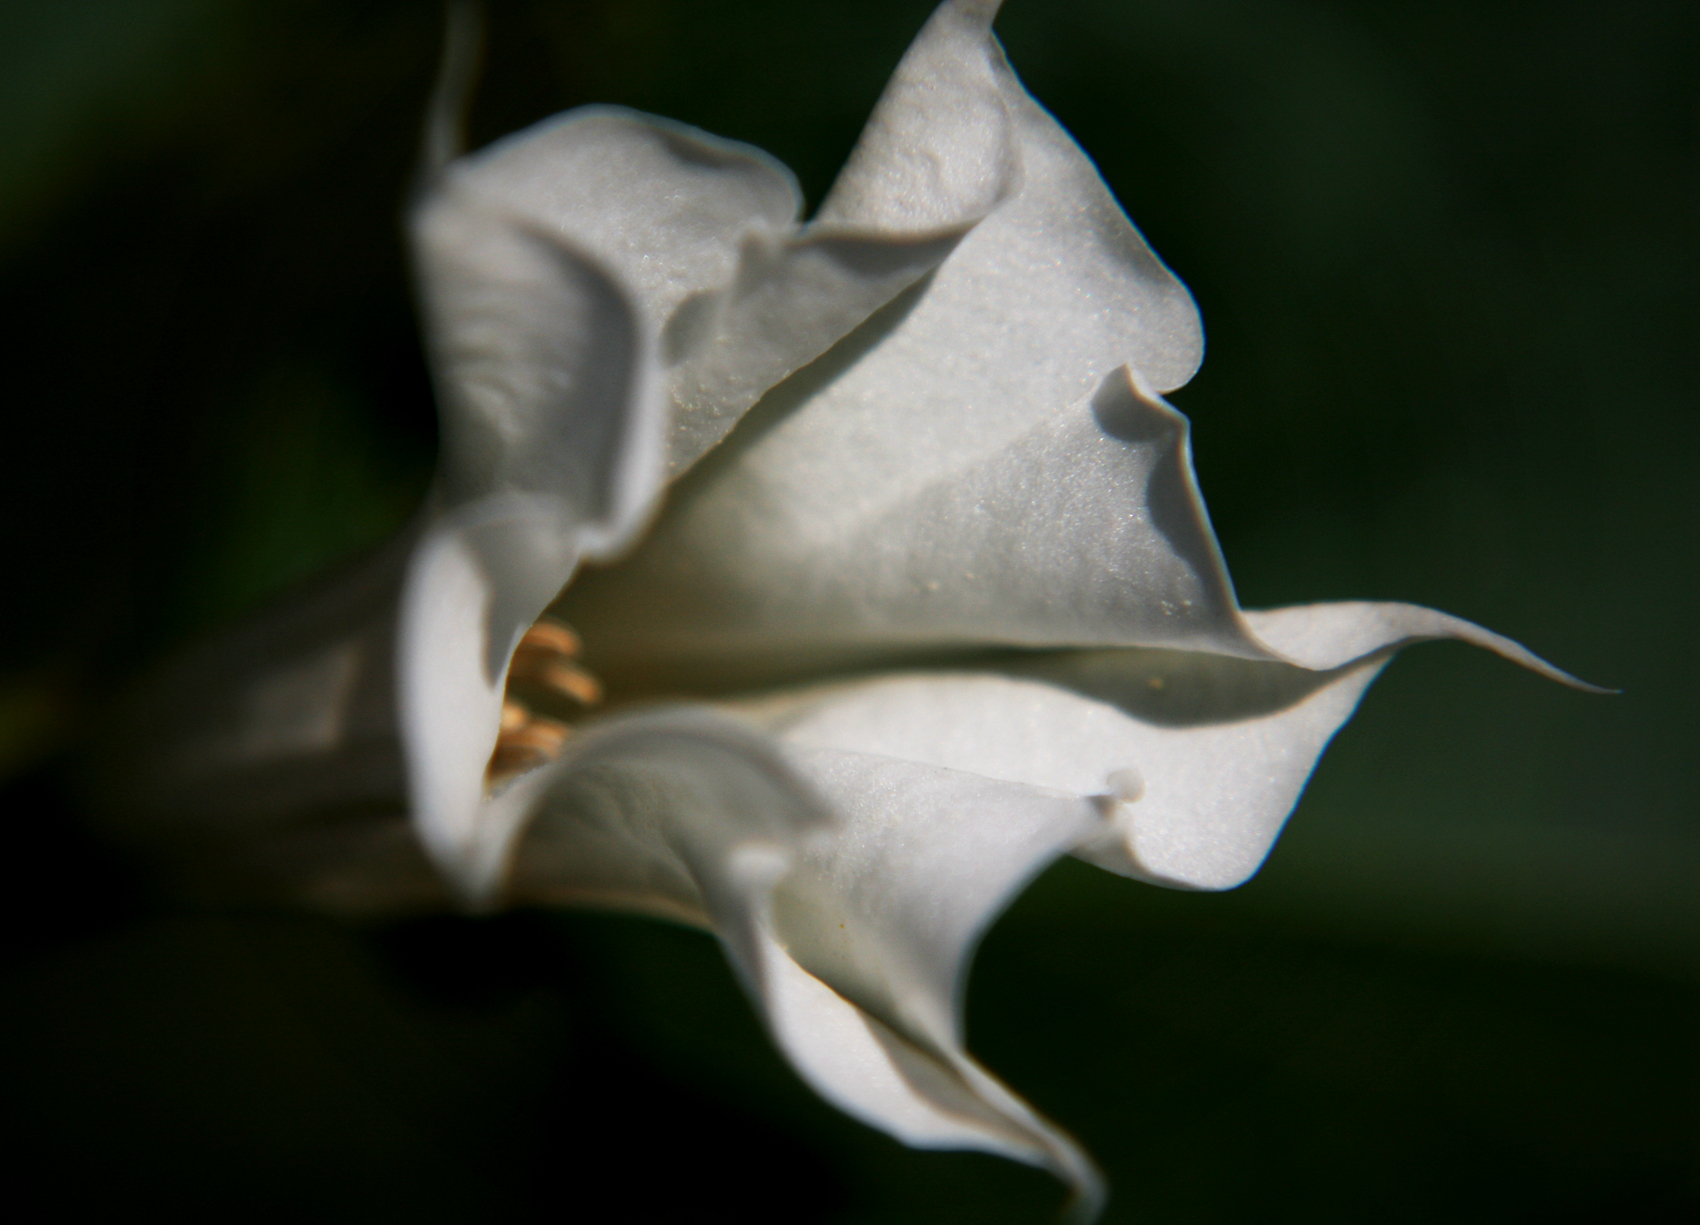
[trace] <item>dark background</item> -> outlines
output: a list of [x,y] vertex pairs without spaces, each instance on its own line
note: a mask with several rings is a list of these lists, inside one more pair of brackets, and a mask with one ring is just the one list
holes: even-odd
[[[1428,602],[1506,632],[1622,697],[1590,699],[1460,647],[1424,648],[1396,664],[1331,751],[1262,876],[1228,896],[1167,894],[1066,862],[1042,878],[988,937],[969,998],[969,1042],[991,1067],[1089,1145],[1112,1177],[1111,1221],[1686,1221],[1699,1210],[1695,978],[1700,935],[1695,494],[1700,8],[1692,4],[1013,0],[999,24],[1017,71],[1093,155],[1134,218],[1199,298],[1211,342],[1203,373],[1174,399],[1195,421],[1199,475],[1247,605],[1371,596]],[[187,911],[162,900],[84,825],[78,789],[115,691],[151,659],[385,535],[420,496],[435,449],[430,396],[410,313],[396,220],[440,35],[433,5],[232,0],[37,0],[0,9],[0,330],[5,352],[0,757],[8,838],[3,1077],[13,1194],[34,1188],[62,1208],[248,1220],[1045,1221],[1059,1198],[1048,1178],[986,1157],[911,1153],[820,1105],[770,1051],[708,936],[632,919],[534,914],[354,927],[296,913]],[[819,199],[928,0],[534,3],[495,3],[486,77],[471,125],[480,142],[582,101],[620,101],[765,146]]]

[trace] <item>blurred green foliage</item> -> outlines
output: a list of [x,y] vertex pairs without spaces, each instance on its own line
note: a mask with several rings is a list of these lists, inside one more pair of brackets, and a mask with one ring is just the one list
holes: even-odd
[[[1684,1220],[1698,1205],[1694,987],[1700,869],[1695,474],[1700,306],[1700,11],[1688,3],[1379,5],[1362,0],[1013,0],[999,25],[1017,70],[1092,154],[1135,220],[1199,298],[1211,340],[1204,372],[1175,399],[1194,419],[1199,474],[1245,603],[1399,597],[1478,619],[1625,695],[1604,701],[1562,691],[1464,649],[1436,648],[1395,666],[1330,753],[1262,877],[1223,898],[1164,894],[1065,863],[1042,878],[987,940],[970,1001],[973,1048],[1106,1162],[1118,1220]],[[1044,1220],[1056,1194],[1040,1175],[973,1155],[910,1154],[813,1100],[766,1045],[709,939],[649,923],[580,916],[415,922],[363,933],[299,915],[176,915],[83,830],[68,777],[118,685],[172,647],[375,543],[407,517],[429,477],[435,430],[397,225],[439,34],[434,6],[392,1],[20,0],[0,14],[0,280],[9,373],[3,524],[15,578],[0,614],[0,756],[19,872],[5,1008],[15,1156],[67,1202],[250,1219]],[[472,132],[478,143],[584,101],[619,101],[769,148],[819,200],[928,0],[497,0]]]

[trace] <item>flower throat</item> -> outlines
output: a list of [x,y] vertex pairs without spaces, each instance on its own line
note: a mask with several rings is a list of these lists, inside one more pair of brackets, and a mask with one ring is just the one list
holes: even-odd
[[572,730],[572,719],[601,702],[604,691],[598,679],[578,662],[583,643],[577,633],[561,621],[544,616],[527,630],[516,647],[509,669],[497,742],[486,769],[487,782],[500,783],[556,758]]

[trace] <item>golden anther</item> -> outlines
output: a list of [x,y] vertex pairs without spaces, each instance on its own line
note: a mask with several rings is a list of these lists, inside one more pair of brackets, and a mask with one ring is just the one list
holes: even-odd
[[515,652],[533,652],[568,657],[576,657],[582,649],[582,643],[578,635],[568,625],[545,617],[533,624],[522,637]]
[[[487,769],[487,775],[493,778],[522,772],[546,763],[558,755],[571,730],[568,726],[550,719],[531,717],[520,725],[500,732]],[[508,706],[519,706],[515,703],[505,704],[504,717]]]
[[536,676],[536,680],[586,706],[594,706],[602,700],[603,692],[600,682],[589,672],[573,664],[558,661],[545,666]]
[[[561,698],[581,707],[596,706],[603,698],[601,682],[575,661],[582,644],[573,629],[553,619],[541,619],[524,632],[510,662],[508,679],[510,688],[503,701],[497,741],[487,767],[487,777],[495,782],[533,769],[557,757],[572,728],[560,718],[570,718]],[[555,718],[534,714],[533,705],[549,711]]]
[[569,727],[556,721],[542,718],[533,718],[521,727],[499,734],[497,744],[498,750],[505,748],[538,752],[553,756],[561,747],[572,731]]

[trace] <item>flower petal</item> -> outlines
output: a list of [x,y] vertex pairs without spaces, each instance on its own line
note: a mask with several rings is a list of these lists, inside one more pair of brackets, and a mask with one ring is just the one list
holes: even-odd
[[[416,210],[413,229],[420,256],[422,293],[442,405],[445,472],[453,488],[476,494],[512,487],[574,499],[575,486],[617,474],[607,442],[625,419],[616,413],[593,414],[582,400],[617,400],[625,386],[647,386],[655,435],[639,454],[644,485],[629,511],[640,515],[654,491],[666,450],[695,445],[667,442],[667,377],[661,372],[662,347],[675,364],[694,341],[715,339],[712,304],[728,286],[764,279],[758,274],[794,236],[802,198],[788,169],[761,151],[677,124],[614,108],[586,107],[557,116],[452,164]],[[700,421],[688,415],[680,420],[687,439],[700,431]],[[633,375],[647,365],[647,381]]]
[[759,152],[620,111],[588,109],[557,118],[447,167],[421,200],[412,218],[428,337],[442,408],[444,439],[438,497],[451,509],[420,540],[403,593],[399,650],[402,717],[412,803],[424,842],[440,865],[474,896],[491,887],[505,845],[499,829],[484,829],[484,772],[496,737],[509,653],[584,557],[605,556],[621,547],[646,518],[659,487],[669,408],[660,352],[665,321],[692,293],[715,287],[737,271],[739,245],[751,234],[792,229],[799,199],[789,173]]
[[489,497],[454,510],[432,524],[414,551],[401,597],[397,641],[398,705],[413,822],[428,853],[468,900],[482,901],[498,882],[510,833],[485,805],[486,769],[496,742],[509,663],[515,646],[586,551],[586,535],[569,509],[553,499],[512,494]]
[[579,500],[587,480],[609,473],[610,418],[586,413],[584,398],[618,398],[631,383],[631,351],[661,337],[676,412],[665,449],[667,470],[681,472],[716,443],[766,390],[825,350],[944,259],[960,237],[1012,191],[1020,175],[1018,140],[999,79],[1007,73],[989,26],[996,5],[945,4],[914,42],[817,223],[798,231],[799,194],[788,170],[760,151],[679,125],[607,107],[583,108],[546,121],[449,166],[424,196],[413,217],[423,297],[444,412],[446,482],[457,498],[508,487]]
[[[869,652],[956,641],[1075,642],[1200,643],[1255,656],[1261,652],[1234,617],[1213,545],[1200,551],[1190,530],[1177,548],[1164,529],[1204,523],[1185,450],[1184,423],[1152,391],[1186,382],[1202,357],[1202,334],[1191,296],[1145,245],[1073,140],[1024,92],[1000,56],[987,61],[1019,143],[1020,188],[964,237],[933,276],[902,295],[820,359],[779,386],[703,469],[678,486],[665,518],[632,562],[569,593],[566,614],[584,627],[609,672],[639,663],[674,670],[776,645],[797,664],[830,642]],[[911,125],[952,127],[959,113],[949,106],[927,110],[926,75],[899,73],[823,218],[903,219],[930,208],[905,203],[928,183],[928,157],[904,158]],[[922,66],[928,46],[959,47],[994,5],[944,5],[912,51]],[[1121,623],[1131,590],[1156,566],[1160,600],[1138,600],[1137,625]],[[1122,573],[1079,592],[1077,578],[1111,553],[1112,534]],[[1070,534],[1071,548],[1025,535],[1041,523]],[[964,86],[961,97],[985,99],[986,90]]]
[[[941,272],[924,308],[905,324],[902,351],[884,360],[878,377],[912,402],[942,399],[979,416],[996,410],[987,401],[1035,409],[1074,402],[1116,366],[1131,362],[1157,390],[1172,390],[1188,381],[1202,359],[1202,331],[1196,307],[1185,288],[1150,250],[1109,192],[1087,155],[1023,87],[995,45],[986,60],[1016,140],[1021,190],[1000,205]],[[954,0],[939,7],[889,85],[841,178],[821,208],[821,220],[913,224],[953,201],[988,201],[1008,159],[984,154],[943,162],[931,150],[941,143],[959,150],[970,145],[990,114],[992,84],[980,72],[973,46],[986,40],[999,4],[991,0]]]
[[1145,720],[1139,709],[1083,695],[1055,683],[987,674],[897,676],[850,686],[793,715],[780,732],[788,743],[895,754],[996,779],[1018,781],[1086,797],[1099,797],[1111,819],[1098,838],[1077,853],[1111,870],[1156,883],[1204,889],[1229,889],[1253,875],[1266,856],[1327,741],[1349,715],[1380,665],[1365,666],[1343,675],[1309,673],[1289,666],[1178,652],[1116,651],[1068,662],[1094,680],[1129,680],[1146,670],[1181,692],[1266,688],[1281,705],[1254,718],[1215,717],[1176,726]]
[[1562,682],[1579,684],[1511,642],[1451,617],[1407,605],[1315,605],[1250,615],[1284,647],[1335,636],[1358,653],[1332,652],[1329,670],[1203,653],[1142,649],[1014,653],[987,660],[972,672],[900,675],[784,695],[746,709],[788,744],[884,755],[1097,799],[1110,817],[1100,835],[1074,852],[1115,872],[1162,884],[1199,889],[1229,889],[1253,875],[1271,848],[1323,749],[1393,653],[1403,644],[1426,637],[1457,637],[1478,643]]
[[990,29],[1001,0],[948,0],[940,5],[914,40],[883,91],[848,160],[819,209],[816,223],[846,229],[921,233],[957,227],[967,217],[982,217],[1000,203],[1021,178],[1019,137],[1005,97],[1009,69]]
[[1050,1169],[1074,1188],[1082,1215],[1091,1216],[1102,1196],[1097,1174],[1076,1147],[965,1055],[961,1043],[960,998],[968,958],[981,933],[1032,875],[1103,825],[1096,805],[1076,799],[908,762],[831,751],[788,755],[725,719],[690,710],[640,716],[586,734],[565,760],[529,776],[495,803],[511,810],[516,827],[533,814],[514,855],[508,892],[517,902],[610,904],[713,926],[780,1047],[805,1079],[833,1104],[915,1146],[987,1150]]
[[504,887],[509,900],[531,904],[604,906],[659,915],[702,926],[717,925],[720,909],[743,907],[747,890],[768,888],[795,860],[803,844],[831,826],[831,813],[770,740],[742,723],[702,708],[676,708],[606,722],[571,739],[562,758],[523,777],[491,801],[492,820],[505,825],[511,859]]
[[1345,601],[1244,612],[1245,619],[1260,639],[1286,659],[1312,670],[1334,670],[1376,655],[1388,655],[1406,645],[1429,640],[1455,639],[1482,647],[1543,676],[1573,688],[1600,694],[1616,692],[1584,681],[1552,665],[1513,640],[1458,617],[1421,606],[1394,602]]
[[737,272],[724,289],[692,298],[671,318],[668,335],[676,416],[668,457],[668,472],[681,473],[723,438],[761,395],[826,350],[941,262],[961,237],[1016,189],[1021,177],[1020,138],[1002,87],[1008,71],[990,27],[998,4],[955,1],[941,5],[907,51],[814,222],[793,240],[751,238],[744,244]]
[[887,662],[962,646],[1154,645],[1271,659],[1240,616],[1193,477],[1185,419],[1160,400],[1129,366],[1113,371],[1094,394],[1060,409],[932,405],[912,416],[899,387],[877,396],[860,378],[904,334],[901,323],[880,345],[767,431],[681,485],[646,543],[617,569],[588,573],[563,597],[561,613],[582,630],[604,675],[632,684],[749,682],[794,676],[803,670]]
[[881,235],[819,228],[797,237],[750,236],[741,248],[736,276],[725,288],[689,299],[672,318],[665,338],[674,411],[666,462],[669,477],[683,473],[719,442],[766,392],[835,344],[885,304],[936,267],[956,243],[961,231]]
[[805,868],[782,884],[775,918],[793,956],[895,1029],[941,1047],[957,1040],[963,957],[995,914],[1042,867],[1103,825],[1097,808],[1074,797],[887,755],[809,748],[791,755],[846,823],[846,832],[805,857]]
[[918,1147],[978,1148],[1047,1168],[1073,1187],[1087,1216],[1101,1195],[1095,1170],[1077,1147],[970,1059],[962,1048],[961,1007],[969,958],[985,930],[1032,877],[1070,848],[1101,831],[1103,817],[1091,802],[905,760],[827,750],[791,754],[796,766],[825,798],[841,822],[833,837],[812,843],[773,894],[765,1000],[777,1039],[820,1092],[842,1108]]
[[611,549],[640,524],[659,483],[667,408],[658,347],[668,317],[692,293],[718,286],[734,273],[738,246],[748,232],[791,228],[799,198],[786,170],[757,151],[621,111],[588,107],[555,118],[450,165],[422,198],[412,217],[423,310],[443,421],[442,484],[452,504],[508,490],[559,498],[582,522],[599,521]]

